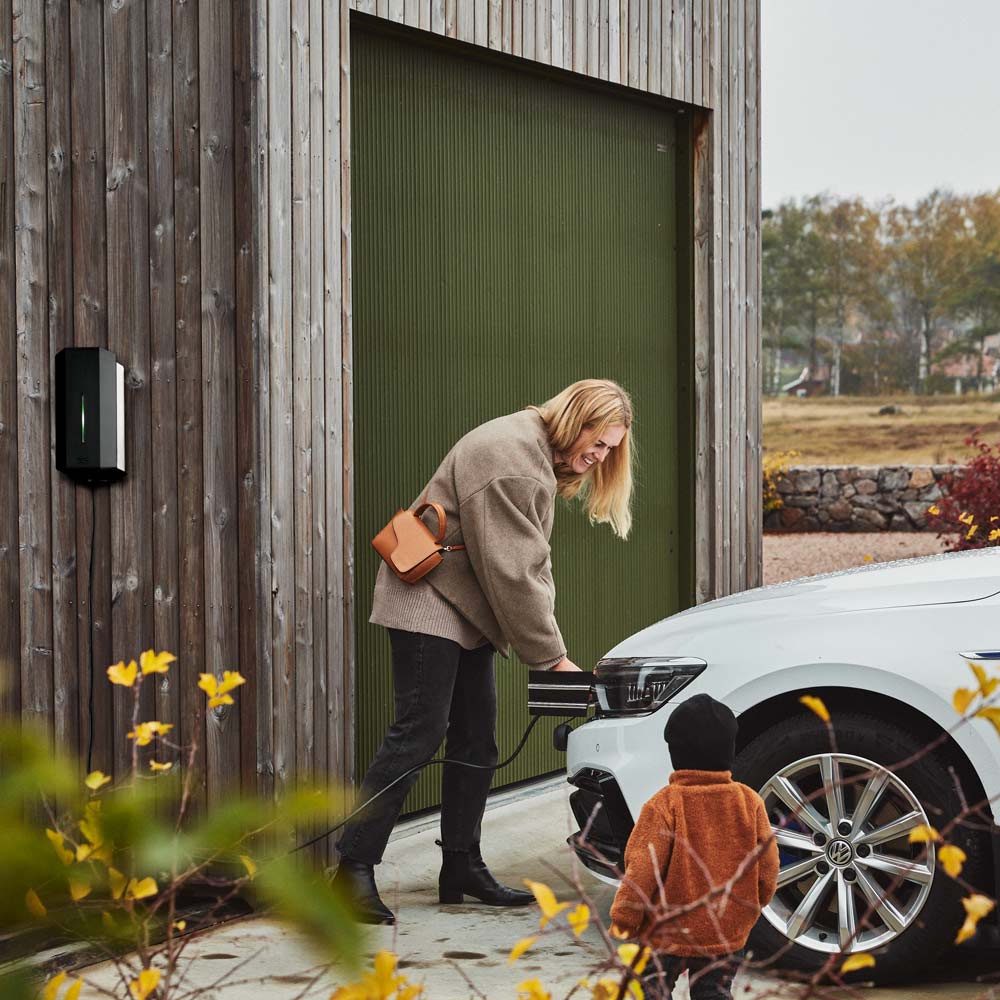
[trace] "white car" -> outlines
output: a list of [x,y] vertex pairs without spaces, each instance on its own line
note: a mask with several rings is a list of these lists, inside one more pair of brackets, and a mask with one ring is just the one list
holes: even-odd
[[[957,687],[978,688],[970,663],[982,665],[990,676],[1000,676],[1000,549],[994,548],[877,565],[760,588],[689,609],[641,631],[616,646],[596,667],[598,712],[568,736],[567,759],[572,807],[585,837],[570,838],[580,858],[597,877],[613,881],[632,825],[643,803],[666,782],[671,769],[663,731],[674,705],[702,691],[726,703],[740,719],[735,778],[760,791],[776,829],[781,858],[778,891],[756,927],[749,945],[758,958],[783,951],[782,964],[814,969],[841,951],[873,951],[877,958],[876,975],[886,979],[909,976],[951,944],[965,915],[960,899],[969,893],[943,870],[933,846],[909,842],[909,832],[923,822],[942,830],[967,807],[977,807],[946,837],[968,855],[962,877],[995,900],[1000,885],[1000,735],[985,717],[962,721],[951,700]],[[822,698],[833,719],[835,750],[824,723],[798,700],[807,694]]]

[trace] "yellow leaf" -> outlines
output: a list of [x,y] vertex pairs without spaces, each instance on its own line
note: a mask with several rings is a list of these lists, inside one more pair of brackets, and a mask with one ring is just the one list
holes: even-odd
[[815,713],[820,719],[826,723],[830,723],[830,715],[824,703],[820,698],[811,695],[807,695],[799,698],[800,703]]
[[381,950],[375,954],[373,962],[373,978],[379,997],[388,997],[395,989],[399,985],[399,981],[395,974],[397,962],[397,956],[392,952],[385,950]]
[[996,678],[989,678],[984,668],[979,663],[970,662],[969,665],[977,679],[979,690],[983,697],[986,698],[992,694],[1000,684],[1000,679]]
[[37,918],[44,918],[48,912],[34,889],[29,889],[25,896],[25,903],[30,913]]
[[137,900],[149,897],[155,895],[158,890],[157,884],[152,877],[147,877],[141,880],[138,880],[134,878],[130,880],[126,889],[126,899],[133,899]]
[[955,940],[956,945],[962,943],[975,935],[978,922],[992,911],[995,905],[994,901],[981,894],[975,894],[962,900],[967,916]]
[[70,987],[64,996],[64,1000],[79,1000],[79,999],[83,984],[83,979],[78,978]]
[[976,693],[970,689],[960,688],[954,692],[953,699],[953,704],[957,713],[963,716],[976,697]]
[[43,1000],[55,1000],[59,990],[67,978],[67,973],[64,971],[58,974],[46,984],[43,994]]
[[859,952],[849,956],[843,963],[840,970],[841,974],[846,974],[850,972],[866,968],[870,968],[876,966],[876,960],[870,953]]
[[979,709],[974,716],[983,718],[990,722],[997,730],[998,735],[1000,735],[1000,708],[995,707]]
[[145,1000],[156,988],[159,984],[161,978],[161,974],[159,970],[149,969],[144,969],[140,973],[137,979],[131,981],[129,988],[133,996],[138,1000]]
[[969,529],[966,536],[966,540],[971,540],[976,533],[978,529],[978,525],[973,524]]
[[138,669],[136,662],[133,660],[126,666],[123,660],[107,669],[107,675],[111,683],[128,687],[132,687],[137,677]]
[[199,678],[198,687],[211,697],[215,695],[217,691],[218,683],[217,679],[213,674],[207,673],[200,673]]
[[74,859],[74,853],[64,847],[64,836],[56,831],[46,828],[45,834],[52,844],[58,856],[64,865],[68,865],[72,863]]
[[551,994],[545,990],[539,980],[536,978],[522,982],[518,987],[518,1000],[551,1000]]
[[234,700],[231,695],[227,694],[212,696],[208,702],[208,708],[214,708],[223,705],[230,705],[234,704]]
[[108,871],[109,879],[109,886],[114,899],[120,899],[128,883],[124,875],[113,867],[109,867]]
[[937,516],[941,513],[940,509],[937,505],[933,505],[929,507],[926,513],[933,516]]
[[155,735],[164,735],[173,728],[173,724],[166,724],[155,721],[138,723],[133,731],[127,732],[127,738],[136,740],[137,745],[142,746],[148,745],[152,740]]
[[512,963],[521,957],[537,940],[537,936],[529,936],[518,941],[512,949],[508,958],[508,963]]
[[863,559],[864,563],[869,563],[873,562],[873,556],[869,554],[866,554]]
[[542,916],[539,927],[544,928],[548,922],[561,912],[569,907],[569,903],[558,903],[551,889],[546,884],[525,879],[524,882],[533,894],[542,912]]
[[150,760],[149,763],[150,769],[155,772],[168,772],[173,766],[173,761],[161,762],[154,760]]
[[156,653],[151,649],[141,653],[140,658],[141,673],[144,675],[151,673],[164,673],[168,672],[170,663],[175,661],[176,657],[172,654],[168,652]]
[[605,977],[590,986],[592,993],[592,1000],[615,1000],[619,995],[619,981],[609,977]]
[[172,927],[176,930],[180,932],[184,931],[186,927],[186,920],[178,920],[173,922]]
[[217,694],[222,695],[247,682],[246,679],[237,671],[231,671],[225,670],[223,676],[223,681],[219,684]]
[[631,934],[614,924],[612,924],[609,932],[611,936],[620,940],[627,940]]
[[590,912],[589,907],[582,903],[579,903],[574,910],[567,915],[568,922],[574,933],[575,937],[579,938],[584,931],[585,933],[590,921]]
[[988,540],[992,542],[1000,539],[1000,528],[994,528],[989,532]]
[[956,879],[961,873],[963,865],[966,860],[966,855],[964,851],[955,845],[947,844],[938,850],[938,858],[948,875]]
[[69,889],[71,897],[74,902],[78,902],[88,896],[92,889],[91,885],[87,882],[83,880],[79,880],[69,879]]
[[920,824],[912,830],[911,829],[908,839],[910,843],[929,843],[939,841],[940,835],[935,828],[927,824]]
[[257,872],[257,866],[253,860],[247,855],[240,855],[240,859],[244,866],[251,881],[255,876]]
[[957,517],[960,523],[968,525],[972,525],[974,521],[974,515],[970,513],[964,511]]
[[111,781],[111,777],[106,775],[101,770],[96,770],[89,773],[84,781],[86,787],[92,791],[96,791]]
[[642,973],[650,957],[650,953],[648,948],[643,948],[640,955],[640,947],[638,944],[628,943],[619,946],[617,950],[618,955],[623,964],[630,967],[634,973],[638,975]]

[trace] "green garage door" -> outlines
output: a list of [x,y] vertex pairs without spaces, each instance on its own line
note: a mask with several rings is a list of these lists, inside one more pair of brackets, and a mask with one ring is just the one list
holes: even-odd
[[[398,506],[410,503],[455,440],[478,423],[546,399],[579,377],[612,377],[628,388],[635,402],[639,463],[634,532],[624,544],[605,527],[590,527],[578,508],[558,502],[552,544],[559,621],[573,659],[586,669],[621,638],[691,603],[690,341],[686,287],[687,262],[678,260],[678,239],[686,224],[684,119],[662,107],[530,72],[355,25],[352,39],[351,137],[356,553],[356,752],[359,777],[379,745],[392,713],[389,641],[383,629],[367,624],[378,558],[368,542]],[[525,667],[497,658],[501,756],[512,751],[527,721]],[[495,777],[499,786],[557,770],[565,761],[551,746],[552,724],[540,724],[517,762]],[[410,811],[436,804],[440,770],[423,775],[407,803]]]

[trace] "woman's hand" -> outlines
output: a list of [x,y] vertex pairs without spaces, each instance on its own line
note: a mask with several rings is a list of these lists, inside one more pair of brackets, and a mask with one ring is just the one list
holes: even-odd
[[572,671],[581,672],[581,668],[571,661],[568,657],[565,657],[551,668],[554,671]]

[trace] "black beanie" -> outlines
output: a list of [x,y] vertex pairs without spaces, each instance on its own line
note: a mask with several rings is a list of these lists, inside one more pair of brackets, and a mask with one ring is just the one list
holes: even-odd
[[672,763],[675,770],[733,771],[735,755],[735,743],[738,727],[736,717],[727,706],[705,694],[698,694],[683,702],[671,713],[665,727],[664,736],[669,748]]

